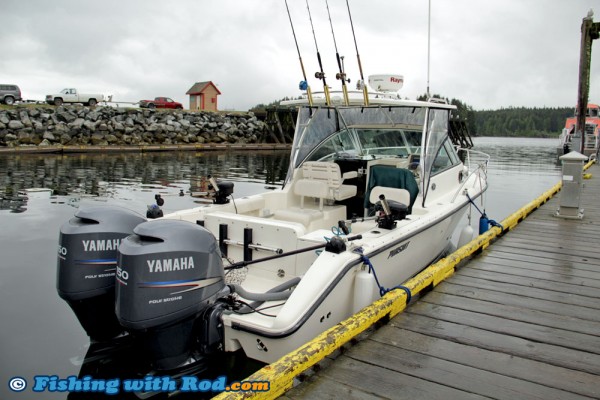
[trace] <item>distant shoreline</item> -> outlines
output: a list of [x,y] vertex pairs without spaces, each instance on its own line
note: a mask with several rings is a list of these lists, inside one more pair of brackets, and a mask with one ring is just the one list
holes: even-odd
[[[104,151],[155,151],[228,149],[229,148],[247,149],[259,148],[254,146],[272,142],[267,140],[267,136],[272,133],[266,123],[258,119],[252,112],[239,113],[192,112],[179,110],[119,109],[108,107],[83,107],[70,105],[55,107],[18,107],[8,110],[0,108],[0,151],[77,152]],[[282,144],[283,141],[274,140],[273,143]]]
[[237,151],[270,150],[290,150],[291,144],[276,144],[266,143],[244,144],[228,144],[206,143],[208,144],[180,145],[145,145],[141,146],[133,145],[109,145],[105,146],[101,145],[77,146],[30,146],[0,147],[0,154],[31,154],[50,153],[57,154],[76,153],[110,153],[133,152],[154,152],[177,151]]

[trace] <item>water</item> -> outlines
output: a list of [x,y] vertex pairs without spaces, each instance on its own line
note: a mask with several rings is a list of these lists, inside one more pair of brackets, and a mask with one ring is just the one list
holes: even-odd
[[[185,153],[51,155],[0,155],[0,253],[3,257],[0,266],[0,318],[2,325],[0,332],[0,399],[23,399],[32,397],[31,386],[22,393],[10,392],[7,382],[14,376],[24,377],[31,384],[34,375],[56,375],[63,378],[80,373],[82,360],[89,348],[89,340],[68,306],[56,293],[56,263],[59,226],[74,215],[77,206],[83,204],[119,205],[144,213],[147,205],[153,203],[155,194],[160,193],[166,201],[163,209],[167,212],[195,206],[197,200],[189,195],[179,196],[180,191],[198,190],[199,178],[208,174],[235,182],[235,198],[261,192],[281,183],[284,178],[289,158],[287,152],[217,153]],[[490,154],[489,179],[490,186],[485,198],[485,210],[490,218],[500,221],[557,183],[560,178],[560,169],[555,163],[556,139],[475,138],[475,149]],[[88,372],[95,378],[116,376],[116,368],[136,368],[135,359],[126,354],[112,363]],[[45,399],[65,399],[67,394],[43,392],[34,397]],[[51,188],[52,194],[46,191],[26,192],[30,188]],[[239,379],[245,376],[244,366],[238,367]],[[27,200],[22,196],[20,192],[27,193]]]
[[489,154],[491,158],[488,175],[489,179],[489,188],[484,197],[488,216],[499,222],[542,194],[560,181],[561,166],[557,165],[556,147],[558,143],[557,139],[484,137],[475,139],[475,149]]

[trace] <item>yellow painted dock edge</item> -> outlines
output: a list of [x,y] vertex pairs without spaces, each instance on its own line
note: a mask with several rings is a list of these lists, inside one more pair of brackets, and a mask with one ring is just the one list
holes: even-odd
[[[406,293],[402,290],[395,290],[388,293],[381,298],[349,318],[341,322],[294,351],[284,356],[275,362],[264,367],[247,378],[246,381],[266,381],[270,383],[270,390],[265,392],[224,392],[212,398],[218,400],[249,399],[274,399],[282,395],[293,387],[294,378],[319,362],[353,338],[364,331],[385,316],[394,317],[406,308]],[[458,263],[479,250],[484,249],[497,237],[514,228],[517,224],[559,192],[563,182],[559,182],[536,199],[527,204],[501,222],[504,232],[498,227],[494,227],[459,249],[449,256],[433,264],[405,283],[414,296],[429,286],[435,286],[453,274]],[[590,161],[584,166],[584,170],[588,169],[595,161]]]

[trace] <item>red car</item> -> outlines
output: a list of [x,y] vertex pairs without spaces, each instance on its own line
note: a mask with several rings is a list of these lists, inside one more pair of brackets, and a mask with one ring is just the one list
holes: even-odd
[[170,98],[166,97],[157,97],[153,100],[141,100],[139,103],[141,108],[146,108],[153,109],[157,108],[180,109],[184,109],[181,103],[175,101]]

